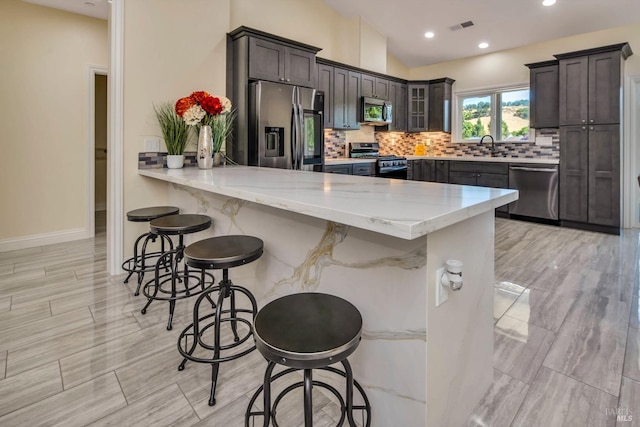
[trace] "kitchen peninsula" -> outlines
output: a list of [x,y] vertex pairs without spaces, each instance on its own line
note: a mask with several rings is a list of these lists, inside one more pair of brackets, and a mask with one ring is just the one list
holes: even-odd
[[[213,218],[213,228],[202,235],[247,234],[259,237],[265,241],[265,253],[258,262],[238,269],[233,280],[246,286],[254,293],[260,306],[280,296],[297,292],[317,291],[337,295],[350,301],[361,311],[364,321],[362,344],[350,359],[357,379],[364,387],[371,402],[374,426],[461,426],[491,384],[493,376],[493,301],[494,209],[517,199],[517,191],[509,190],[239,166],[200,170],[196,168],[139,170],[140,175],[169,182],[168,202],[187,213],[205,213]],[[449,293],[448,300],[436,307],[436,272],[449,258],[463,261],[463,289]]]

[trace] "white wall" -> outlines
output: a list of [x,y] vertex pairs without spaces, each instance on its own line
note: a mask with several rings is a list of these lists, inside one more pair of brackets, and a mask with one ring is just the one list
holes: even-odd
[[[226,78],[226,34],[229,30],[230,0],[191,0],[187,2],[167,0],[137,0],[124,2],[124,100],[123,161],[124,211],[166,203],[167,185],[138,175],[138,153],[144,150],[144,138],[151,136],[160,136],[160,130],[153,112],[153,104],[176,100],[197,90],[204,90],[210,93],[224,95]],[[124,255],[130,254],[136,236],[147,230],[148,224],[124,222]]]
[[231,30],[243,25],[321,48],[317,56],[354,66],[360,67],[360,21],[359,17],[351,18],[344,18],[321,0],[232,0],[231,5]]
[[383,73],[387,73],[387,45],[386,36],[382,35],[363,19],[360,19],[360,67],[364,69]]
[[88,231],[85,222],[85,197],[84,184],[87,165],[85,159],[86,132],[87,104],[89,84],[87,74],[89,64],[106,67],[108,62],[108,41],[106,21],[43,7],[17,0],[1,0],[0,5],[0,87],[3,153],[0,157],[0,218],[0,250],[25,242],[32,238],[66,234],[79,236]]

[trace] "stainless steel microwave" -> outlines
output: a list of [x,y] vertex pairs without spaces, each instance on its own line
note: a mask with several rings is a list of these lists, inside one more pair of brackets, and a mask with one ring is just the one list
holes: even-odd
[[392,113],[393,111],[392,104],[384,100],[376,98],[362,97],[362,123],[385,125],[392,122]]

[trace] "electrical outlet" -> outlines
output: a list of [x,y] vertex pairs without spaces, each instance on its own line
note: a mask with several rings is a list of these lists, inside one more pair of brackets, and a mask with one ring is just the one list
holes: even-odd
[[448,287],[442,285],[441,279],[445,271],[445,267],[437,269],[436,274],[435,282],[436,290],[436,301],[435,305],[436,307],[442,304],[448,299],[448,295],[449,291]]
[[160,139],[158,138],[145,138],[144,142],[145,152],[159,152],[160,150]]

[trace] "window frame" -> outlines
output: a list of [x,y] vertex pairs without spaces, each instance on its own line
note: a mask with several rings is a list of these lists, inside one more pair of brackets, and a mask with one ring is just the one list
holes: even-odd
[[[477,143],[477,141],[462,139],[462,126],[463,108],[462,103],[464,98],[475,97],[484,97],[489,96],[491,101],[491,122],[489,134],[495,137],[496,133],[496,123],[501,123],[502,108],[497,102],[499,93],[523,90],[530,91],[530,83],[521,83],[480,88],[460,91],[456,91],[454,94],[455,103],[453,115],[453,124],[452,129],[453,133],[452,143]],[[523,143],[532,142],[533,134],[533,128],[529,127],[529,140],[512,141],[496,140],[496,142]],[[531,109],[531,97],[529,97],[529,106]]]

